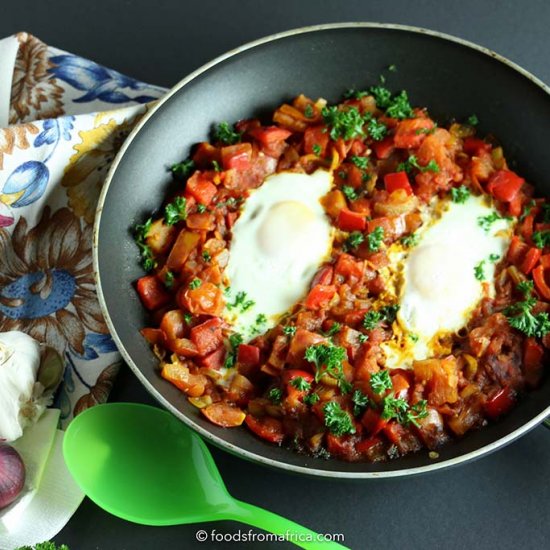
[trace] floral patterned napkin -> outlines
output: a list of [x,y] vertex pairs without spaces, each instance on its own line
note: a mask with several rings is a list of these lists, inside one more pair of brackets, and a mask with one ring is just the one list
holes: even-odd
[[97,301],[92,264],[92,228],[97,200],[109,166],[126,136],[147,109],[147,104],[163,95],[164,89],[137,81],[93,62],[46,45],[26,32],[0,40],[0,219],[0,331],[20,330],[57,349],[66,361],[64,380],[56,397],[55,406],[61,410],[62,423],[66,424],[74,415],[88,407],[105,401],[111,388],[121,359],[109,334]]

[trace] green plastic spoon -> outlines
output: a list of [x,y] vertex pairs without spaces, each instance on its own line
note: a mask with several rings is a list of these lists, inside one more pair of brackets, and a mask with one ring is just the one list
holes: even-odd
[[159,526],[205,522],[219,520],[233,520],[260,528],[277,535],[294,534],[289,540],[302,548],[346,548],[334,542],[319,542],[315,533],[291,521],[263,509],[232,498],[228,492],[212,457],[204,442],[168,412],[146,405],[130,403],[114,403],[93,407],[83,412],[73,420],[65,434],[63,448],[66,463],[74,479],[88,497],[107,512],[135,523]]

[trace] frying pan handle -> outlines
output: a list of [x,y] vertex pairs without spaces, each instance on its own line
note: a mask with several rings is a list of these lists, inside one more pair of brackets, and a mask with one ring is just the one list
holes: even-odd
[[548,429],[550,429],[550,417],[547,417],[542,423],[542,425]]

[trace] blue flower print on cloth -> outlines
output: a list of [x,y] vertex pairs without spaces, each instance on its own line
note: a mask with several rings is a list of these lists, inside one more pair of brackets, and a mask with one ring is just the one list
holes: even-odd
[[0,331],[20,330],[55,348],[65,360],[64,378],[53,405],[61,410],[63,425],[84,408],[106,401],[120,363],[120,356],[108,331],[97,300],[92,262],[92,229],[98,197],[109,166],[125,138],[147,109],[147,103],[163,96],[163,89],[140,82],[98,64],[50,47],[28,34],[22,33],[0,41],[0,52],[15,52],[12,59],[0,57],[0,67],[11,67],[0,73]]

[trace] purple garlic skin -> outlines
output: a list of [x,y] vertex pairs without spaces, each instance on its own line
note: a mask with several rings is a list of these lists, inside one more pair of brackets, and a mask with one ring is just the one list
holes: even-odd
[[0,442],[0,510],[6,507],[16,499],[22,491],[24,486],[26,473],[24,464],[18,452],[8,444]]

